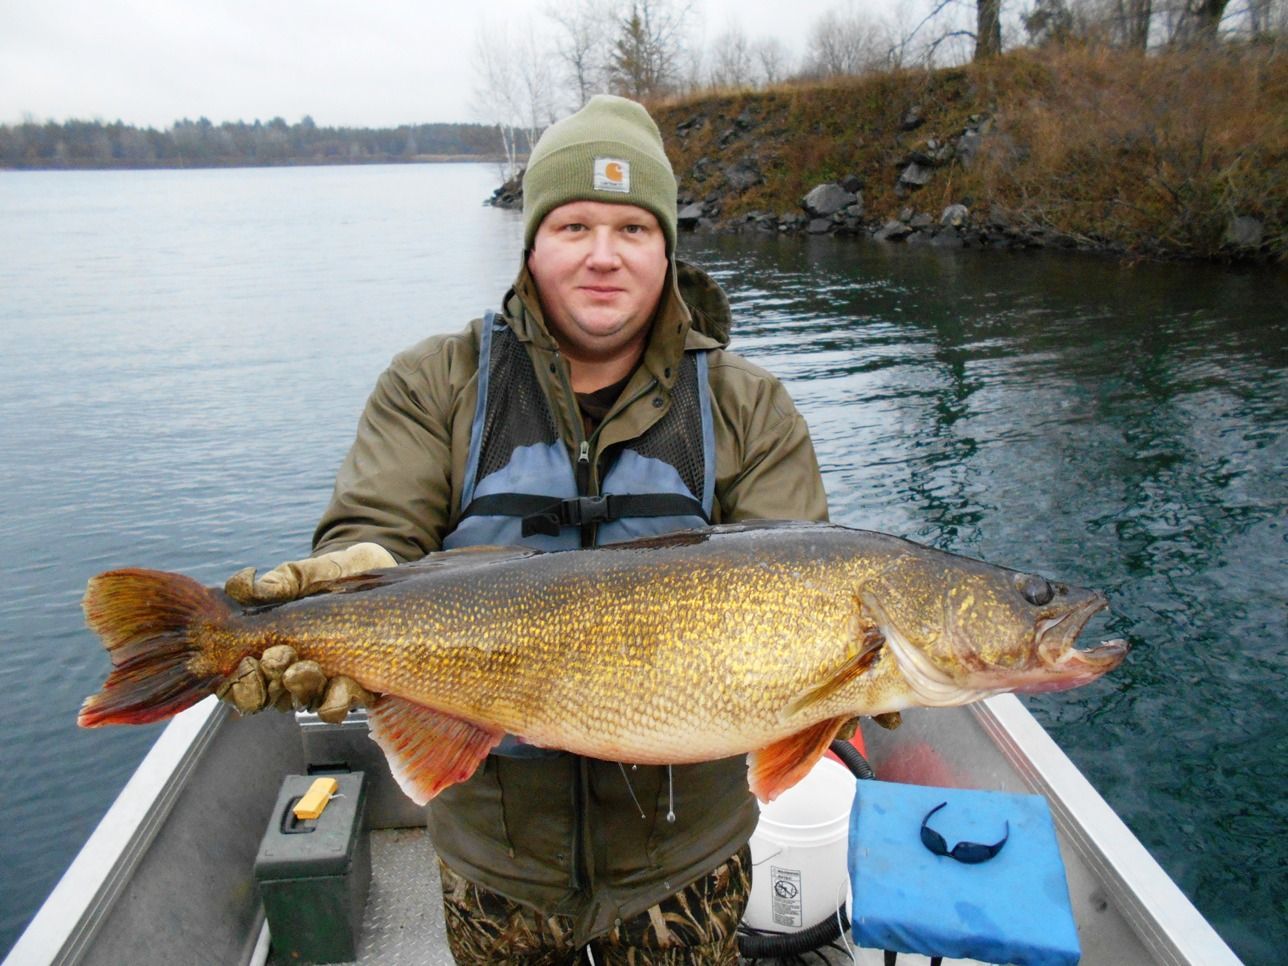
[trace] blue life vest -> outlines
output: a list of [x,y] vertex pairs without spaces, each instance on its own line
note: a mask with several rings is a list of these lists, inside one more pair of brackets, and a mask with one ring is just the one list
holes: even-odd
[[598,493],[589,493],[589,443],[580,439],[580,416],[577,421],[583,471],[580,475],[569,455],[526,349],[502,318],[489,311],[484,321],[479,360],[478,397],[473,423],[458,526],[443,539],[444,549],[492,544],[523,544],[543,550],[571,549],[706,525],[711,521],[715,480],[715,449],[706,351],[686,352],[677,373],[668,413],[639,437],[602,454],[607,467]]

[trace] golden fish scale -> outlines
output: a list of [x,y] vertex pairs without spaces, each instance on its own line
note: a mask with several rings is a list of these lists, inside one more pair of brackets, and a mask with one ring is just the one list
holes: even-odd
[[892,664],[802,715],[787,719],[783,712],[793,699],[835,674],[857,646],[855,586],[884,559],[829,556],[731,554],[716,546],[716,552],[565,553],[454,572],[449,569],[361,593],[327,595],[239,621],[241,633],[295,646],[302,657],[317,660],[329,674],[348,674],[368,687],[516,734],[532,743],[641,763],[708,759],[759,747],[827,717],[884,710],[897,680]]

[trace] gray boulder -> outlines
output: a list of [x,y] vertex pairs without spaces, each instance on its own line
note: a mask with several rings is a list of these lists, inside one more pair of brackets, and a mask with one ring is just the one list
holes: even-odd
[[959,204],[953,204],[946,207],[941,215],[940,222],[941,226],[949,226],[958,228],[966,224],[969,220],[970,214],[969,210],[965,205]]
[[725,177],[732,191],[740,193],[763,182],[764,178],[755,162],[749,159],[744,159],[736,164],[728,166],[724,170]]
[[872,236],[878,241],[899,241],[907,237],[914,231],[911,227],[898,220],[890,220]]
[[685,206],[678,211],[677,216],[678,226],[683,229],[692,229],[696,227],[699,221],[704,216],[704,207],[700,204],[694,203]]
[[956,156],[963,167],[969,169],[972,165],[979,152],[983,142],[982,136],[978,132],[967,130],[958,141],[956,149]]
[[816,186],[800,200],[800,204],[809,217],[829,217],[855,200],[855,196],[836,183],[824,183]]
[[901,173],[899,177],[899,184],[909,187],[922,187],[929,183],[933,172],[930,167],[914,162],[908,164]]
[[825,183],[815,187],[801,200],[802,207],[814,218],[826,218],[856,202],[857,196],[834,183]]
[[1228,246],[1241,249],[1259,249],[1262,245],[1264,234],[1264,226],[1260,220],[1251,216],[1236,216],[1228,223],[1223,242]]

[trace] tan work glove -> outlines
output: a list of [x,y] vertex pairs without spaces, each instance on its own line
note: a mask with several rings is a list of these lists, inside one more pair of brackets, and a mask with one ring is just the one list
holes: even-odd
[[[259,659],[247,655],[217,690],[218,697],[234,705],[241,714],[252,714],[270,706],[283,710],[310,710],[329,723],[341,722],[353,706],[369,706],[375,697],[350,677],[339,675],[328,680],[316,661],[300,661],[294,649],[285,644],[268,648]],[[253,566],[237,572],[225,582],[225,593],[244,606],[285,602],[306,596],[331,581],[398,564],[389,552],[375,543],[359,543],[345,549],[279,565],[257,580]]]
[[370,706],[375,697],[349,676],[338,675],[328,679],[316,661],[298,659],[295,650],[288,645],[275,645],[265,650],[258,660],[251,656],[244,657],[235,670],[216,690],[217,697],[232,704],[242,714],[251,714],[272,706],[280,710],[314,710],[320,719],[329,723],[340,723],[354,706]]
[[370,570],[396,566],[397,562],[390,553],[378,544],[368,542],[356,544],[345,549],[279,565],[256,580],[254,567],[244,568],[230,577],[225,584],[225,592],[243,606],[276,603],[294,600],[314,592],[330,581],[363,573]]

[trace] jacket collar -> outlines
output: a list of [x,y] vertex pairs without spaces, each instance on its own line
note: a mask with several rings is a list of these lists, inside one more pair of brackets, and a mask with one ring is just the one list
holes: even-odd
[[[717,283],[702,270],[672,257],[641,364],[663,386],[669,390],[678,375],[678,363],[685,351],[706,350],[725,347],[731,319],[727,299]],[[506,295],[504,308],[509,324],[519,339],[550,351],[557,351],[557,344],[545,321],[535,280],[531,277],[524,259],[515,283]]]

